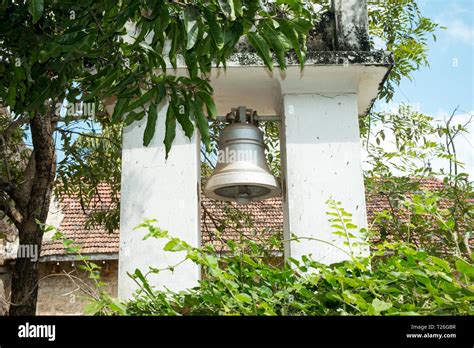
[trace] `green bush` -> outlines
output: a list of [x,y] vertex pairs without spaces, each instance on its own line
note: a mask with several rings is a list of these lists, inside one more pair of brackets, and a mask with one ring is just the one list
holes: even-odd
[[197,287],[184,291],[157,290],[146,280],[149,274],[173,271],[178,265],[162,269],[150,268],[146,275],[137,269],[131,276],[140,286],[132,300],[120,304],[104,295],[89,308],[91,314],[150,315],[470,315],[474,314],[474,264],[454,255],[443,259],[429,254],[403,242],[386,242],[373,246],[370,257],[359,257],[351,250],[358,243],[349,231],[355,228],[351,221],[351,215],[342,209],[338,203],[330,202],[332,210],[329,214],[335,228],[335,235],[345,234],[349,260],[328,266],[317,262],[304,255],[301,260],[291,259],[281,267],[267,262],[270,255],[268,246],[249,241],[238,244],[232,241],[227,242],[230,252],[221,256],[210,246],[196,249],[180,239],[169,236],[168,232],[156,227],[151,219],[137,227],[149,230],[145,238],[158,238],[167,240],[164,250],[168,252],[185,252],[185,259],[201,266],[204,276]]

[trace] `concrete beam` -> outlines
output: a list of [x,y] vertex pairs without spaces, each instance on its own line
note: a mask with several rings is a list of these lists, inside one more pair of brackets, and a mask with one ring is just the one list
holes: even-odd
[[244,66],[237,64],[229,64],[226,70],[218,68],[211,70],[211,83],[214,89],[214,96],[219,114],[225,115],[236,105],[245,105],[255,110],[262,115],[281,115],[282,96],[281,85],[285,84],[289,88],[295,93],[308,91],[304,93],[320,92],[324,93],[357,92],[357,113],[361,115],[367,112],[378,92],[380,86],[389,70],[389,64],[365,57],[360,62],[361,57],[354,53],[346,52],[346,54],[337,55],[329,53],[319,60],[312,61],[301,71],[299,66],[290,65],[284,73],[277,71],[270,73],[255,61],[255,65]]

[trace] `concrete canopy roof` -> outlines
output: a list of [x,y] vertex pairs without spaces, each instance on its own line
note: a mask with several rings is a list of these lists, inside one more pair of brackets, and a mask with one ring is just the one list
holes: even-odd
[[220,115],[226,115],[234,106],[243,105],[255,110],[261,115],[281,115],[281,94],[318,94],[331,95],[353,93],[358,93],[358,111],[360,115],[365,114],[370,108],[393,64],[391,53],[383,51],[368,52],[362,51],[330,51],[320,51],[318,52],[309,52],[303,70],[292,55],[287,57],[287,69],[282,73],[277,66],[270,73],[256,53],[248,52],[235,53],[229,60],[226,68],[213,68],[210,76],[211,84],[214,88],[214,98]]

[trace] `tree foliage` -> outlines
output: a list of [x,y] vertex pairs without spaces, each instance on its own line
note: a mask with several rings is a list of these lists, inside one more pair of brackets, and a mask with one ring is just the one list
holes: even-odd
[[394,92],[394,87],[399,84],[403,78],[407,78],[411,79],[411,74],[420,68],[429,65],[428,58],[428,47],[427,43],[430,36],[436,39],[435,33],[440,27],[439,25],[423,15],[416,0],[369,0],[369,30],[371,34],[370,38],[372,47],[381,46],[393,54],[395,64],[390,72],[388,80],[381,91],[379,97],[380,98],[392,99]]
[[[196,126],[205,134],[207,127],[202,109],[206,107],[209,117],[216,117],[216,108],[211,97],[212,90],[207,77],[213,64],[224,64],[241,38],[245,35],[267,67],[273,69],[272,53],[281,58],[293,48],[302,55],[306,33],[312,25],[311,12],[299,1],[278,1],[279,10],[262,2],[226,0],[222,1],[171,1],[88,1],[80,2],[38,1],[29,3],[2,1],[0,8],[2,15],[1,31],[0,100],[16,114],[43,112],[49,107],[55,107],[65,99],[72,103],[82,102],[99,104],[108,97],[115,97],[117,106],[112,117],[113,122],[124,120],[125,125],[148,116],[148,122],[143,141],[147,146],[153,137],[156,118],[156,108],[165,100],[170,101],[166,122],[165,144],[168,153],[174,138],[176,124],[180,124],[187,136],[191,136]],[[189,76],[176,76],[174,71],[180,66],[186,67]]]
[[[435,255],[441,255],[448,253],[469,258],[472,254],[474,210],[474,196],[471,179],[463,170],[463,165],[456,156],[456,142],[459,137],[467,135],[467,126],[470,121],[465,124],[453,125],[452,120],[458,110],[455,110],[449,119],[443,123],[408,106],[402,106],[397,109],[373,113],[370,127],[363,123],[368,119],[362,119],[362,130],[365,134],[364,146],[367,150],[367,169],[365,173],[367,193],[381,196],[387,202],[389,207],[378,214],[374,221],[374,229],[378,231],[378,237],[382,240],[389,238],[413,243],[419,248],[426,250]],[[426,180],[438,180],[438,187],[424,187]]]

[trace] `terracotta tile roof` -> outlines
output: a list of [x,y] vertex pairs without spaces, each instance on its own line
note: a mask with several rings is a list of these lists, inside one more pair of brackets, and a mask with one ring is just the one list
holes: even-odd
[[[222,241],[231,240],[238,240],[241,235],[253,240],[268,240],[271,236],[282,237],[283,223],[282,198],[279,197],[238,207],[241,213],[234,209],[236,205],[211,200],[202,195],[201,220],[202,244],[212,243],[219,251],[225,251],[226,247]],[[101,185],[97,190],[97,197],[89,210],[84,212],[76,199],[68,198],[59,203],[64,217],[58,229],[68,237],[82,245],[81,254],[118,253],[119,237],[118,231],[109,234],[103,227],[86,228],[87,213],[92,210],[106,210],[111,208],[111,190],[105,185]],[[381,193],[367,195],[367,212],[369,225],[373,222],[376,214],[390,208],[389,200]],[[63,245],[60,241],[44,240],[41,255],[46,256],[65,254]],[[422,189],[436,190],[443,188],[443,183],[437,180],[424,179],[419,183]],[[226,228],[221,225],[224,219],[232,221]]]
[[[381,191],[374,193],[374,190],[370,193],[366,189],[366,201],[367,217],[369,224],[374,221],[376,215],[381,212],[385,210],[390,210],[391,206],[388,197]],[[421,190],[435,191],[443,189],[443,182],[435,179],[417,179],[417,181]],[[405,214],[398,214],[403,219]]]
[[[235,208],[235,204],[214,201],[202,196],[201,218],[202,244],[212,243],[219,250],[225,250],[223,241],[229,240],[238,240],[239,236],[243,235],[247,238],[257,240],[267,239],[275,235],[282,235],[283,218],[282,213],[282,202],[280,197],[239,207],[240,214]],[[87,214],[92,211],[107,210],[112,208],[111,191],[107,185],[100,185],[97,189],[97,196],[87,210],[83,210],[79,201],[70,196],[59,203],[59,208],[64,217],[58,228],[66,237],[81,245],[81,254],[118,253],[119,249],[119,234],[117,230],[112,233],[107,232],[105,228],[101,227],[86,228]],[[59,240],[44,239],[40,256],[65,255],[63,242]],[[230,218],[231,222],[226,228],[222,228],[222,222]]]
[[[71,197],[68,197],[59,202],[59,210],[64,217],[59,226],[58,230],[66,237],[81,245],[81,254],[112,253],[118,253],[119,237],[118,231],[110,233],[103,227],[93,226],[95,227],[87,229],[86,225],[87,215],[92,211],[110,210],[113,206],[110,188],[104,184],[97,187],[97,193],[87,210],[83,210],[79,201]],[[65,254],[63,242],[59,240],[44,240],[42,245],[41,256],[60,255]]]
[[[393,209],[398,220],[402,225],[408,225],[409,221],[409,212],[401,205],[397,206],[396,198],[392,200],[393,208],[390,202],[388,196],[381,191],[371,190],[371,193],[366,193],[366,198],[367,212],[369,225],[372,230],[380,232],[371,238],[373,242],[379,241],[384,233],[384,228],[382,224],[378,224],[375,220],[376,216],[385,210],[390,211]],[[429,240],[431,249],[441,253],[450,254],[454,251],[446,242],[443,235],[440,235],[438,229],[434,227],[438,224],[432,216],[426,216],[425,224],[421,230],[412,229],[409,231],[406,228],[401,238],[408,238],[409,233],[411,242],[416,245],[421,245],[424,241]],[[431,179],[418,179],[409,184],[419,183],[419,189],[433,192],[443,190],[445,187],[442,181]],[[447,209],[452,206],[452,202],[448,200],[441,200],[437,202],[438,207],[442,209]],[[471,237],[468,243],[472,249],[474,246],[474,238]],[[404,193],[406,197],[412,197],[415,192],[400,192]],[[385,240],[393,240],[394,235],[384,235]],[[471,227],[461,225],[460,230],[467,230]],[[468,198],[468,201],[474,203],[474,200]]]
[[[273,236],[281,240],[283,233],[283,216],[282,197],[277,197],[258,202],[254,202],[250,204],[239,206],[233,203],[228,203],[212,200],[202,195],[201,218],[201,224],[202,244],[213,244],[216,250],[223,251],[227,249],[224,241],[231,240],[238,240],[243,236],[247,239],[257,241],[268,240]],[[230,221],[225,228],[222,223],[222,221]]]

